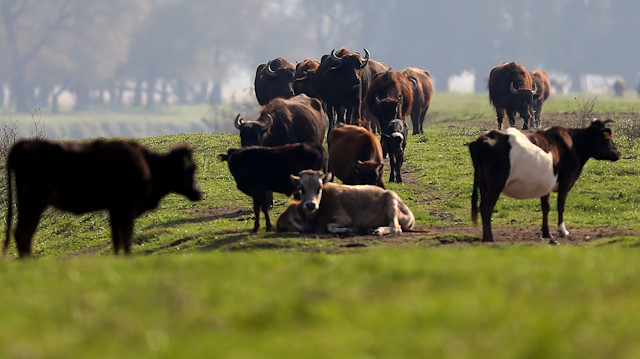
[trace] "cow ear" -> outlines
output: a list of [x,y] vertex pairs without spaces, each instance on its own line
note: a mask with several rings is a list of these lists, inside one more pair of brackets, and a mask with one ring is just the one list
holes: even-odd
[[614,131],[613,130],[609,128],[606,128],[602,130],[602,133],[604,137],[606,140],[610,140],[613,136],[614,135]]

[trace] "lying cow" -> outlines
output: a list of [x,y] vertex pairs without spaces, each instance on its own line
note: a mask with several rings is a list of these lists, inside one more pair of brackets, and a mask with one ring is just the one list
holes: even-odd
[[301,172],[298,176],[291,175],[292,181],[300,187],[302,195],[300,202],[293,202],[278,219],[277,228],[281,230],[288,228],[287,221],[300,232],[329,233],[338,234],[361,233],[380,235],[398,233],[410,230],[414,227],[415,220],[414,215],[395,192],[371,185],[358,185],[354,186],[344,185],[327,182],[327,176],[320,171],[306,170]]
[[114,141],[98,140],[86,143],[72,142],[56,142],[41,140],[24,140],[16,143],[12,148],[7,159],[8,205],[6,235],[3,250],[5,254],[10,241],[12,214],[12,173],[15,178],[18,220],[15,232],[15,240],[20,257],[30,256],[32,252],[32,239],[43,211],[50,206],[77,214],[106,209],[110,213],[113,247],[116,254],[122,249],[129,255],[135,218],[148,210],[154,209],[162,198],[170,192],[181,194],[193,201],[201,200],[201,194],[194,177],[196,167],[191,149],[185,146],[178,146],[166,154],[153,152],[133,141],[120,140]]
[[613,131],[605,126],[609,121],[594,120],[589,127],[580,129],[569,129],[558,126],[534,132],[522,131],[510,127],[506,132],[494,130],[468,144],[474,168],[474,179],[471,210],[473,223],[477,224],[478,206],[478,190],[480,194],[480,209],[483,227],[483,242],[493,242],[491,227],[491,215],[500,193],[519,199],[527,199],[540,197],[543,216],[542,227],[542,238],[549,238],[551,244],[557,244],[549,232],[548,223],[548,213],[550,209],[550,191],[558,192],[558,232],[560,237],[568,236],[563,217],[567,195],[577,180],[588,158],[615,161],[622,155],[612,140]]
[[384,156],[389,155],[390,167],[390,173],[389,182],[393,182],[402,183],[401,169],[404,159],[404,152],[406,145],[406,139],[408,135],[408,127],[405,121],[401,119],[396,119],[391,121],[383,131],[380,139]]
[[268,212],[271,204],[270,192],[277,192],[290,196],[297,190],[297,186],[291,181],[290,176],[306,169],[312,169],[321,170],[325,169],[327,161],[327,153],[322,145],[309,143],[297,143],[274,147],[249,146],[238,149],[229,149],[227,153],[218,155],[220,161],[227,161],[231,173],[235,180],[238,189],[253,198],[253,207],[255,216],[253,232],[257,232],[259,227],[260,208],[265,215],[266,227],[267,232],[271,230],[271,224]]
[[383,176],[383,159],[382,148],[380,142],[373,133],[360,126],[341,124],[331,131],[328,136],[329,170],[345,184],[353,185],[360,184],[370,184],[385,188]]

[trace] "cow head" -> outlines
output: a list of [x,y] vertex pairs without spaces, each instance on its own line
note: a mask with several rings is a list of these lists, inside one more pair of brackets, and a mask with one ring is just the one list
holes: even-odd
[[533,82],[533,89],[521,88],[523,89],[516,89],[512,80],[509,89],[510,93],[515,97],[516,110],[524,120],[528,123],[529,119],[534,116],[533,115],[532,103],[534,98],[538,93],[537,89],[537,85]]
[[291,180],[300,190],[301,196],[297,211],[302,214],[306,218],[313,218],[313,217],[319,208],[322,197],[322,191],[323,185],[327,182],[329,177],[321,171],[309,170],[304,170],[299,173],[300,176],[290,175]]
[[196,201],[202,199],[202,193],[196,181],[195,176],[196,166],[191,148],[185,145],[181,145],[172,149],[168,155],[171,165],[171,177],[172,191],[183,195],[192,201]]
[[356,86],[361,86],[361,71],[368,63],[370,55],[368,51],[365,48],[365,55],[364,59],[359,53],[354,53],[342,48],[336,53],[334,49],[329,56],[324,58],[325,61],[330,61],[330,67],[321,75],[336,75],[345,81],[347,85]]
[[271,115],[267,114],[264,122],[260,121],[246,121],[238,114],[234,121],[234,126],[240,130],[241,146],[244,147],[248,146],[261,145],[263,137],[272,125],[273,123],[273,119]]
[[575,146],[581,147],[585,152],[586,156],[599,160],[604,160],[617,161],[621,156],[621,154],[613,140],[614,131],[606,125],[614,121],[608,120],[602,121],[597,119],[593,119],[592,124],[585,130],[586,136],[582,139],[574,139]]
[[264,71],[261,77],[262,80],[272,83],[273,98],[278,97],[289,98],[294,95],[292,85],[294,73],[294,69],[291,64],[282,59],[279,58],[274,60],[269,61],[264,68]]
[[363,184],[376,185],[380,187],[385,188],[383,180],[383,165],[384,164],[369,160],[367,161],[357,161],[354,166],[356,177],[356,184]]
[[383,153],[394,154],[402,154],[404,149],[405,137],[406,136],[399,132],[394,132],[390,134],[385,133],[381,134],[381,145],[383,149]]
[[292,86],[295,94],[299,94],[304,93],[311,97],[319,98],[317,91],[313,85],[312,79],[320,63],[316,61],[310,59],[306,59],[298,64],[297,62],[296,68],[294,74]]

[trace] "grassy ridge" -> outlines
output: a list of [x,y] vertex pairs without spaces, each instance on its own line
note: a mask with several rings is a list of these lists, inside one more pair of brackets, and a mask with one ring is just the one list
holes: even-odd
[[[203,201],[193,203],[177,195],[166,196],[157,210],[144,215],[136,223],[132,258],[112,257],[107,214],[94,213],[79,217],[48,209],[33,242],[36,260],[15,261],[15,247],[12,243],[8,260],[0,262],[0,309],[0,357],[113,357],[115,353],[123,357],[386,357],[476,357],[481,358],[638,357],[640,328],[635,321],[640,311],[637,299],[640,293],[639,237],[606,238],[584,247],[517,246],[449,248],[426,247],[429,238],[410,239],[400,249],[370,238],[365,249],[346,249],[342,239],[263,232],[249,234],[253,222],[250,199],[236,189],[226,165],[218,162],[215,155],[239,144],[238,134],[183,134],[139,139],[153,149],[167,151],[174,142],[191,142],[196,154],[198,180],[205,193]],[[426,135],[410,136],[407,151],[408,185],[389,184],[410,206],[420,227],[469,225],[469,205],[472,179],[471,162],[465,144],[493,126],[494,116],[485,95],[438,94],[430,111],[431,123]],[[615,163],[590,160],[568,199],[565,219],[570,232],[572,227],[609,226],[640,229],[638,210],[640,203],[640,141],[618,123],[613,125],[624,157]],[[518,201],[501,197],[494,214],[495,225],[540,225],[539,200]],[[575,100],[570,97],[549,102],[542,116],[581,112]],[[598,101],[596,109],[621,108],[614,116],[633,112],[636,99]],[[5,167],[0,164],[0,208],[4,217],[6,190]],[[288,199],[277,195],[272,220],[285,208]],[[551,205],[550,223],[556,222],[555,203]]]
[[0,327],[0,354],[4,357],[112,357],[115,352],[122,357],[275,357],[336,358],[366,357],[403,358],[409,357],[546,358],[569,357],[593,358],[610,357],[638,357],[640,328],[635,319],[639,315],[640,271],[637,251],[618,248],[514,248],[508,249],[484,248],[431,250],[423,248],[371,249],[352,254],[331,255],[314,253],[246,252],[211,252],[178,256],[136,256],[132,258],[99,257],[0,263],[3,281],[0,291],[0,304],[4,312]]

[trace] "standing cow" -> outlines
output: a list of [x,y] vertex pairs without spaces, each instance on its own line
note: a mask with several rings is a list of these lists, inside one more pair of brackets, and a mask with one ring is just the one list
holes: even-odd
[[305,59],[305,60],[297,64],[295,69],[292,86],[293,90],[296,95],[304,93],[310,97],[321,99],[317,89],[316,84],[312,81],[313,75],[309,78],[309,73],[315,73],[320,64],[318,61],[313,60],[309,59]]
[[617,97],[623,97],[626,89],[626,84],[623,78],[617,78],[613,84],[614,94]]
[[255,121],[246,121],[238,114],[234,122],[235,127],[240,130],[241,145],[245,147],[255,145],[274,147],[290,143],[309,142],[321,144],[323,142],[326,129],[326,124],[321,102],[317,99],[311,98],[304,94],[300,94],[289,99],[277,98],[271,101],[261,109],[259,119]]
[[404,152],[406,145],[406,139],[408,135],[408,127],[405,121],[401,119],[394,119],[382,130],[381,137],[381,141],[383,156],[389,155],[390,169],[390,173],[389,182],[393,182],[402,183],[401,169],[404,159]]
[[540,127],[540,119],[542,107],[544,103],[548,98],[550,94],[551,84],[548,76],[546,72],[541,70],[535,70],[531,72],[532,80],[537,91],[533,98],[532,107],[534,113],[534,117],[532,122],[531,127],[537,128]]
[[84,143],[74,142],[56,142],[41,140],[25,140],[15,143],[7,158],[7,172],[8,196],[6,237],[3,249],[5,254],[10,241],[12,214],[12,173],[15,178],[17,198],[17,225],[15,231],[15,240],[20,257],[30,256],[32,252],[32,239],[42,214],[47,207],[52,206],[61,210],[79,214],[106,209],[110,214],[113,248],[117,255],[121,248],[129,255],[135,219],[146,211],[154,209],[162,198],[170,192],[181,194],[193,201],[201,200],[201,193],[195,181],[196,167],[191,149],[185,146],[176,147],[168,153],[155,153],[132,141],[112,141],[98,140]]
[[324,170],[327,162],[327,153],[322,145],[313,143],[297,143],[274,147],[251,146],[238,149],[228,149],[227,154],[218,154],[218,160],[227,161],[229,169],[236,183],[238,189],[252,198],[255,217],[253,232],[257,232],[259,228],[259,217],[261,208],[265,216],[267,232],[271,230],[271,223],[268,212],[270,207],[270,192],[276,192],[291,196],[298,187],[292,182],[290,176],[306,169]]
[[257,67],[254,88],[256,97],[260,105],[265,105],[273,99],[278,97],[289,98],[293,96],[294,92],[292,87],[293,77],[295,66],[287,60],[280,57],[261,64]]
[[423,126],[430,103],[433,96],[433,85],[431,77],[428,71],[413,67],[409,67],[401,71],[409,80],[412,85],[414,97],[413,98],[413,103],[411,107],[411,119],[413,127],[412,135],[422,134],[424,133]]
[[330,132],[328,136],[329,164],[329,170],[345,184],[351,185],[364,184],[376,185],[382,188],[385,188],[383,177],[383,157],[381,144],[374,134],[360,126],[342,124]]
[[480,210],[483,228],[483,242],[492,242],[491,217],[495,205],[501,193],[517,199],[527,199],[540,197],[542,210],[542,238],[550,239],[550,244],[557,244],[549,232],[548,223],[548,214],[550,210],[550,192],[557,192],[558,220],[558,234],[562,237],[568,236],[563,217],[567,195],[579,177],[584,166],[588,159],[617,161],[622,155],[612,140],[613,131],[605,125],[610,121],[594,120],[588,128],[570,129],[558,126],[533,132],[525,131],[509,128],[506,132],[494,130],[468,144],[474,168],[474,175],[471,211],[473,223],[477,224],[478,206],[478,190],[480,194]]
[[391,121],[397,118],[404,119],[411,111],[414,97],[412,84],[406,76],[400,72],[390,69],[384,72],[376,74],[366,95],[366,104],[369,111],[378,123],[380,129],[384,130]]
[[512,61],[495,67],[491,70],[488,82],[490,100],[496,110],[498,125],[498,129],[501,129],[504,121],[505,111],[511,126],[515,126],[515,113],[518,112],[524,121],[523,129],[529,129],[529,120],[533,117],[532,108],[532,102],[537,90],[532,81],[530,73],[519,63]]

